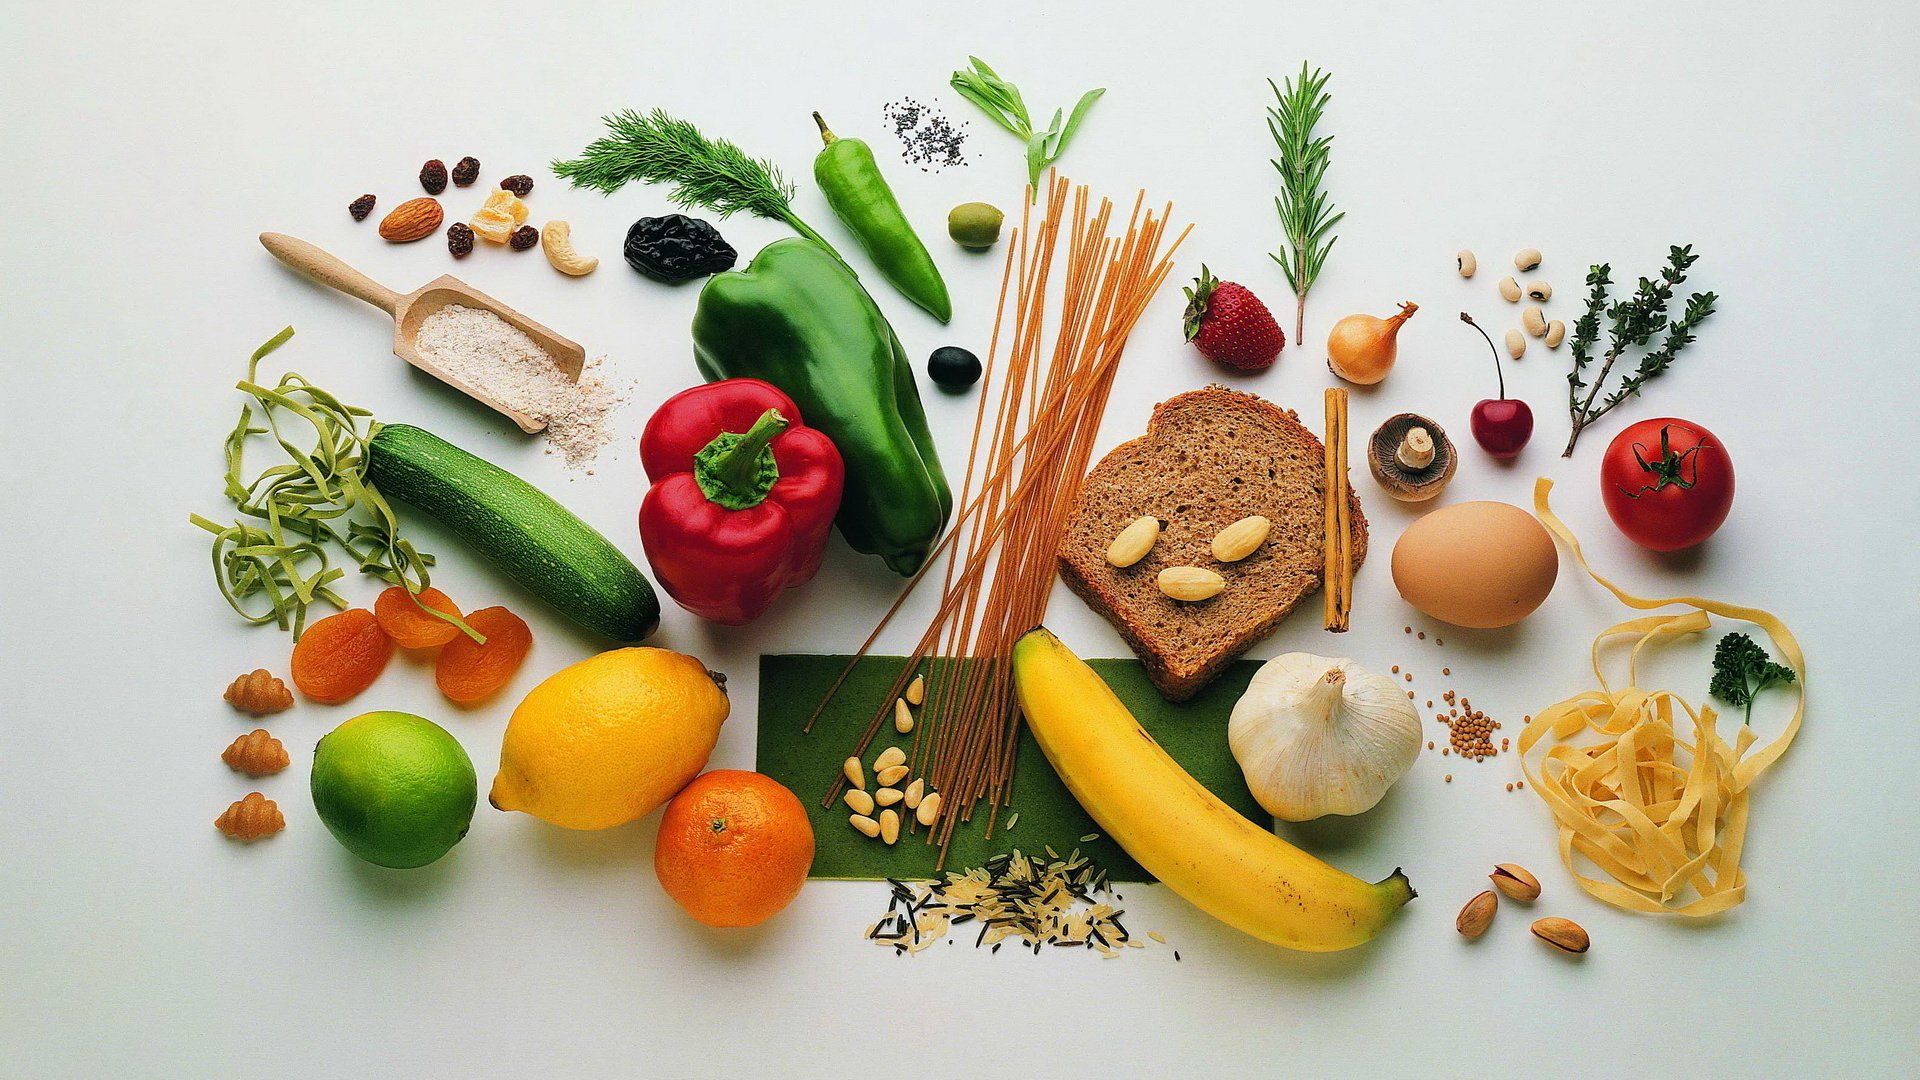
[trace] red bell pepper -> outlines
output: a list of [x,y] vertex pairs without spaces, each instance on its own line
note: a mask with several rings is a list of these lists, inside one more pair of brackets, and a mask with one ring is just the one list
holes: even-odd
[[665,591],[684,608],[710,621],[739,626],[758,617],[783,590],[808,582],[818,569],[842,494],[845,470],[840,453],[825,434],[804,426],[797,406],[780,389],[759,379],[737,378],[694,387],[667,399],[650,419],[639,441],[642,465],[652,483],[639,510],[639,530],[648,559]]

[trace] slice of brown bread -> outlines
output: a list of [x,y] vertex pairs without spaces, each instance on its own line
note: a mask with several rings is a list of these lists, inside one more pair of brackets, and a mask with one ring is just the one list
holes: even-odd
[[[1250,646],[1268,634],[1323,581],[1325,473],[1323,443],[1292,413],[1251,394],[1211,386],[1174,397],[1156,407],[1145,435],[1113,449],[1087,475],[1063,540],[1059,563],[1064,581],[1090,606],[1110,621],[1139,655],[1156,687],[1170,702],[1188,700]],[[1228,584],[1219,597],[1195,603],[1173,601],[1159,591],[1155,578],[1164,567],[1197,565],[1222,573]],[[1220,528],[1256,513],[1273,522],[1269,539],[1254,555],[1227,565],[1213,558],[1210,543]],[[1123,570],[1106,562],[1107,546],[1126,525],[1144,514],[1165,522],[1159,541],[1144,559]],[[1350,496],[1355,567],[1364,559],[1369,531],[1356,493]]]

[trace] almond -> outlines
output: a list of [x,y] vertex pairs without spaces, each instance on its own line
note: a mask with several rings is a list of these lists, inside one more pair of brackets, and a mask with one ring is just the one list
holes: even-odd
[[1106,557],[1109,564],[1117,568],[1130,567],[1145,557],[1156,543],[1162,528],[1162,522],[1149,515],[1138,517],[1115,537],[1109,546]]
[[1211,549],[1213,556],[1222,562],[1237,562],[1254,553],[1267,539],[1271,529],[1271,521],[1264,516],[1252,515],[1241,519],[1223,528],[1212,540]]
[[381,238],[394,243],[414,242],[434,234],[440,228],[444,215],[440,202],[430,197],[419,197],[405,202],[396,207],[378,225]]
[[1220,594],[1225,589],[1225,581],[1217,572],[1200,567],[1186,566],[1164,568],[1157,577],[1157,583],[1161,592],[1172,599],[1188,602],[1204,601]]
[[1461,935],[1470,939],[1477,939],[1489,928],[1497,910],[1498,898],[1492,890],[1484,890],[1475,896],[1463,907],[1456,920],[1456,929]]

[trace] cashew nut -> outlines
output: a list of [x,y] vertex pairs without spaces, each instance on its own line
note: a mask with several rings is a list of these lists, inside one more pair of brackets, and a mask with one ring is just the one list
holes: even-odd
[[599,261],[597,257],[583,256],[575,250],[570,237],[570,226],[565,220],[553,220],[544,224],[541,230],[541,238],[543,250],[549,262],[556,270],[571,276],[582,276],[590,273],[597,268]]

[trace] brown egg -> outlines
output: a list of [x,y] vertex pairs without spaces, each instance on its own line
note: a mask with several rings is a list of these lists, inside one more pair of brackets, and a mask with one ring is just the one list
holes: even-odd
[[1496,628],[1514,624],[1533,612],[1549,595],[1557,576],[1558,554],[1548,532],[1531,514],[1515,506],[1499,502],[1479,501],[1446,506],[1426,515],[1403,532],[1394,547],[1391,569],[1396,587],[1407,602],[1433,619],[1468,628]]

